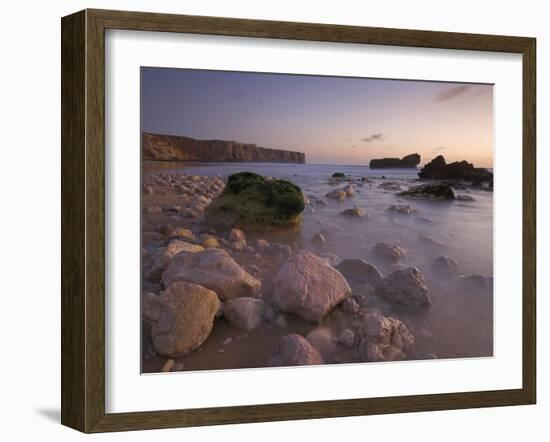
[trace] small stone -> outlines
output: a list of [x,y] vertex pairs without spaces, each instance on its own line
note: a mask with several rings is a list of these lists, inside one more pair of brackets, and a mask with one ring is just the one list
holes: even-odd
[[342,303],[342,310],[345,312],[354,314],[358,312],[360,308],[358,303],[352,298],[346,298]]
[[269,247],[269,243],[264,239],[258,239],[256,242],[256,247],[261,250]]
[[147,214],[158,214],[162,212],[162,209],[158,206],[151,206],[147,208],[146,211]]
[[350,348],[354,346],[355,340],[355,333],[350,329],[343,329],[338,336],[338,342],[344,346]]
[[401,258],[405,256],[405,251],[397,244],[390,244],[383,242],[379,242],[373,249],[373,254],[378,258],[382,260],[393,262],[397,261]]
[[197,240],[196,239],[193,233],[190,229],[179,227],[175,227],[172,232],[172,236],[177,237],[184,238],[193,241]]
[[432,261],[431,266],[433,272],[439,276],[443,276],[447,278],[453,278],[457,276],[459,272],[459,268],[458,264],[454,259],[447,256],[439,256]]
[[223,345],[227,345],[231,343],[232,342],[232,338],[230,337],[229,337],[223,341],[222,344]]
[[410,267],[400,270],[398,270],[385,277],[381,283],[377,288],[376,293],[387,300],[402,305],[413,305],[426,306],[431,304],[431,298],[424,278],[421,272],[416,267]]
[[232,243],[232,246],[233,250],[240,252],[244,250],[247,246],[247,245],[245,240],[237,240]]
[[244,241],[246,240],[246,236],[242,230],[236,228],[232,228],[229,235],[230,240],[235,241]]
[[291,334],[283,337],[278,341],[275,351],[269,362],[269,366],[285,366],[308,365],[315,365],[324,363],[318,351],[303,337],[297,334]]
[[157,228],[157,231],[165,236],[171,236],[173,232],[174,228],[171,224],[163,223],[158,225],[157,224],[156,230]]
[[366,215],[366,211],[362,208],[355,206],[354,207],[346,209],[345,210],[341,212],[341,215],[352,217],[362,217]]
[[150,186],[144,186],[143,190],[145,194],[149,194],[150,195],[154,194],[153,188]]
[[219,248],[220,246],[219,242],[217,238],[213,236],[208,236],[207,238],[203,240],[202,245],[203,247],[207,249],[212,248]]

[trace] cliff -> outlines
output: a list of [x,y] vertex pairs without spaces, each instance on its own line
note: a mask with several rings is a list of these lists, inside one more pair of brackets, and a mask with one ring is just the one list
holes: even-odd
[[419,154],[415,153],[406,156],[400,159],[398,158],[391,158],[375,159],[371,160],[369,166],[371,169],[390,168],[415,168],[420,162],[421,158]]
[[288,163],[305,163],[305,154],[300,152],[259,147],[254,144],[245,144],[234,141],[214,140],[199,140],[182,136],[165,135],[149,133],[142,133],[142,160],[165,161],[218,161],[241,162],[265,162]]

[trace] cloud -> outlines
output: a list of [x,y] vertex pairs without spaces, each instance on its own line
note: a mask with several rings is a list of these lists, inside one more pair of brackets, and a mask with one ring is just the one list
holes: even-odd
[[246,95],[245,92],[241,91],[238,91],[230,93],[231,98],[232,98],[236,100],[242,100],[245,96]]
[[436,94],[433,100],[440,102],[450,100],[467,92],[470,88],[466,85],[459,85],[461,86],[456,86],[443,90]]
[[368,143],[374,141],[380,140],[384,138],[383,134],[379,133],[375,133],[367,137],[365,137],[360,140],[362,142]]

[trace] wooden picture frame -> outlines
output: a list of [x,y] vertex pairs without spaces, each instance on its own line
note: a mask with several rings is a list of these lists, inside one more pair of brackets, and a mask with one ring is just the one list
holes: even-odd
[[[536,94],[536,42],[534,38],[302,23],[99,10],[84,10],[62,19],[62,362],[62,424],[84,432],[99,432],[300,419],[530,404],[536,401],[536,318],[535,295],[536,273]],[[522,55],[523,75],[523,384],[519,389],[291,403],[109,414],[105,412],[105,191],[105,29],[154,31],[297,40],[516,53]]]

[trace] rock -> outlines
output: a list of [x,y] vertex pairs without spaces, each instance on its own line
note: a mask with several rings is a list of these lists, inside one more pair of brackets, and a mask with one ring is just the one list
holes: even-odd
[[220,244],[217,238],[213,236],[209,236],[205,238],[202,243],[202,246],[207,249],[212,248],[219,248],[220,246]]
[[345,279],[340,272],[330,265],[322,258],[306,250],[300,250],[292,255],[280,270],[275,282],[275,286],[270,302],[281,311],[293,313],[306,320],[314,322],[323,319],[332,309],[346,298],[351,295],[351,290]]
[[440,256],[431,261],[431,268],[434,273],[439,276],[442,276],[446,278],[453,278],[458,276],[459,270],[458,263],[453,259],[447,256]]
[[141,257],[142,259],[146,259],[149,255],[149,253],[146,248],[141,248]]
[[350,217],[362,217],[366,215],[366,211],[362,208],[355,206],[354,207],[346,209],[339,214]]
[[391,214],[408,215],[415,213],[416,213],[416,210],[407,205],[393,205],[391,206],[385,210]]
[[339,201],[344,201],[348,196],[347,192],[341,189],[334,189],[325,195],[327,198]]
[[434,184],[423,184],[411,187],[407,190],[400,193],[399,196],[410,198],[420,199],[439,200],[454,200],[455,198],[454,192],[452,187],[447,184],[441,183],[436,183]]
[[265,251],[268,256],[272,259],[277,262],[284,260],[288,258],[292,252],[291,246],[286,245],[277,243],[271,243]]
[[473,274],[474,275],[462,276],[458,280],[459,287],[464,290],[472,292],[487,292],[492,291],[493,287],[493,281],[491,277],[487,277],[483,275]]
[[233,250],[240,252],[244,250],[247,246],[247,244],[245,240],[237,240],[232,243],[232,246]]
[[355,341],[355,333],[350,329],[347,328],[342,330],[338,336],[338,342],[344,346],[350,348],[354,347]]
[[258,239],[256,242],[256,247],[260,250],[261,250],[265,249],[269,247],[269,243],[264,239]]
[[269,315],[270,308],[263,300],[250,297],[240,297],[227,301],[224,305],[224,318],[231,324],[246,331],[250,331],[261,325],[262,323]]
[[360,307],[358,303],[352,298],[346,298],[342,303],[342,310],[345,312],[355,314],[359,312]]
[[284,315],[283,314],[279,314],[274,318],[273,323],[277,325],[278,327],[282,328],[286,328],[288,325],[288,323]]
[[161,369],[160,371],[163,372],[171,372],[173,369],[175,365],[175,361],[172,359],[168,359],[164,364]]
[[347,176],[344,173],[340,172],[337,172],[333,173],[331,177],[334,178],[344,178]]
[[282,337],[278,342],[274,353],[269,362],[269,366],[285,366],[308,365],[315,365],[324,363],[318,351],[304,338],[297,334],[290,334]]
[[184,282],[176,282],[159,294],[160,310],[159,319],[152,327],[151,334],[154,348],[160,355],[173,358],[185,355],[199,348],[209,335],[212,329],[215,315],[219,307],[220,303],[216,293],[201,286]]
[[386,182],[380,183],[377,187],[377,188],[390,191],[400,191],[401,187],[399,183],[394,181],[388,181]]
[[162,223],[162,224],[157,225],[156,230],[157,228],[158,232],[165,236],[171,236],[173,233],[174,227],[170,224],[166,223]]
[[420,155],[416,153],[405,156],[402,159],[396,158],[372,159],[369,164],[370,169],[391,168],[416,168],[419,163],[420,163],[421,159]]
[[424,278],[421,272],[416,267],[409,267],[404,269],[398,270],[386,276],[376,290],[376,293],[383,298],[396,304],[411,306],[426,306],[431,304],[431,298]]
[[245,233],[241,230],[236,228],[232,228],[229,234],[229,239],[233,241],[246,241],[246,237]]
[[165,248],[161,248],[154,256],[151,264],[149,268],[145,273],[145,277],[148,281],[155,282],[159,281],[164,271],[167,267],[174,256],[182,252],[195,253],[205,250],[202,246],[175,239],[170,242]]
[[232,259],[226,250],[211,248],[201,252],[181,254],[174,257],[162,276],[162,282],[166,288],[176,281],[185,281],[201,285],[216,292],[219,297],[223,301],[243,296],[257,296],[261,289],[261,282],[248,273]]
[[226,228],[239,227],[260,230],[269,230],[275,228],[295,228],[301,224],[301,214],[306,206],[301,189],[290,181],[274,179],[269,180],[259,175],[248,172],[243,172],[229,176],[227,184],[222,194],[215,199],[205,208],[205,223],[211,226]]
[[312,239],[312,242],[317,245],[324,245],[326,241],[324,236],[320,233],[318,233],[314,235]]
[[147,214],[158,214],[162,212],[162,209],[158,206],[151,206],[147,208],[146,211]]
[[429,179],[445,179],[470,181],[491,182],[493,181],[493,174],[486,169],[482,168],[475,168],[472,164],[465,161],[455,162],[447,164],[443,156],[439,155],[434,159],[423,167],[419,174],[418,174],[420,178]]
[[418,240],[423,243],[423,244],[428,246],[439,247],[443,246],[442,242],[431,237],[423,234],[419,234],[418,236]]
[[356,191],[353,185],[351,184],[347,184],[349,185],[344,186],[343,191],[346,192],[347,196],[354,196],[356,193]]
[[190,229],[179,227],[177,227],[173,229],[172,234],[173,237],[177,237],[186,239],[191,241],[195,241],[196,239],[194,235]]
[[337,339],[333,335],[331,330],[327,327],[319,326],[314,329],[307,334],[306,339],[319,353],[325,362],[330,361],[337,353],[339,349],[335,342]]
[[374,310],[367,313],[359,327],[357,339],[358,343],[357,353],[359,358],[364,361],[388,361],[404,359],[407,351],[411,348],[415,341],[413,336],[404,323],[397,319],[381,315],[378,311]]
[[405,256],[406,252],[397,244],[392,245],[384,242],[380,242],[374,246],[372,252],[374,256],[383,261],[396,262]]
[[462,195],[456,195],[455,198],[457,201],[461,201],[470,202],[474,201],[474,199],[473,197],[469,195],[465,195],[461,194]]

